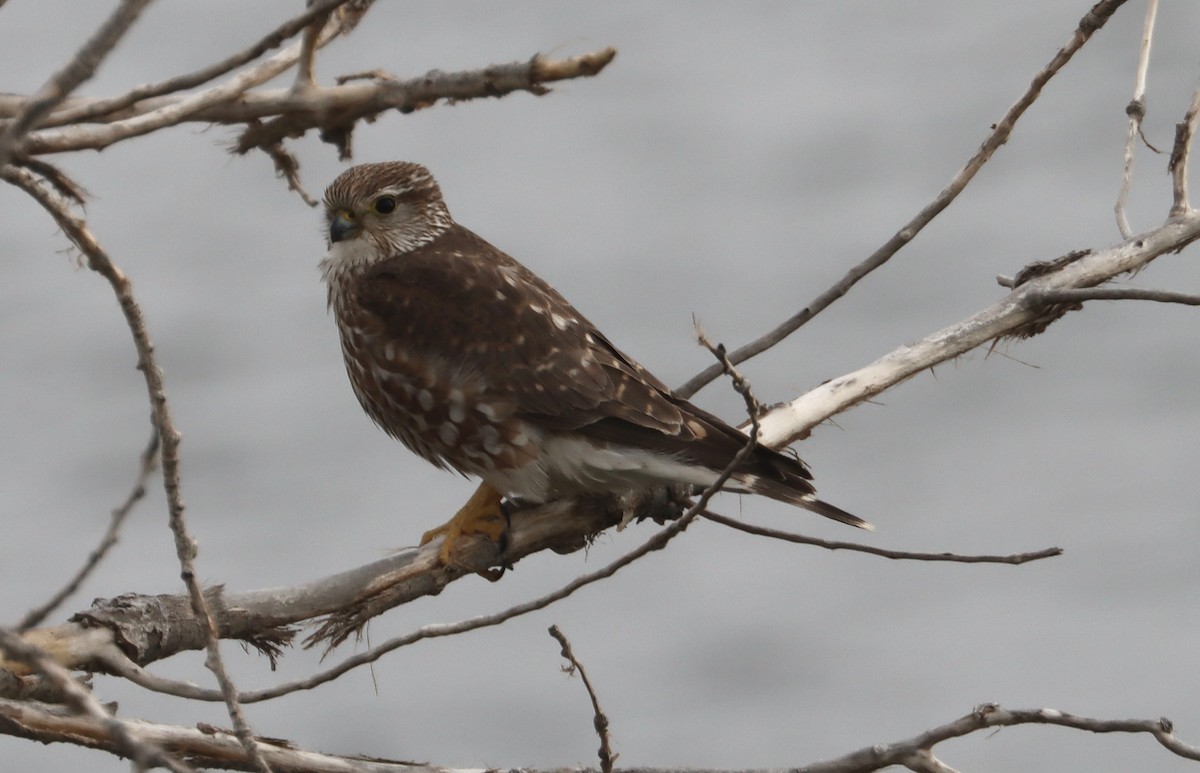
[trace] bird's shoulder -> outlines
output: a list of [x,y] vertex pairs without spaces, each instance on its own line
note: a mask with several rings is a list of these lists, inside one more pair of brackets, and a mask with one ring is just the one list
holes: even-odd
[[619,349],[557,291],[529,269],[466,228],[456,224],[438,238],[414,250],[376,263],[359,277],[353,290],[358,306],[374,317],[384,340],[397,341],[415,349],[456,360],[456,365],[468,367],[516,400],[518,413],[546,427],[574,430],[607,419],[618,419],[663,432],[679,432],[684,417],[666,385]]
[[466,228],[455,224],[436,238],[409,251],[376,262],[357,276],[350,290],[356,307],[371,315],[387,334],[419,347],[427,336],[444,345],[448,336],[454,343],[483,342],[529,345],[562,346],[579,325],[565,322],[586,322],[553,288],[512,258]]

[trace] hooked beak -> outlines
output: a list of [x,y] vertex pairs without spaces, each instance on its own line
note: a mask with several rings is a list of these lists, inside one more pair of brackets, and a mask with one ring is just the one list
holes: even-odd
[[329,227],[329,235],[332,243],[336,243],[357,236],[360,229],[352,212],[345,210],[339,210],[334,216]]

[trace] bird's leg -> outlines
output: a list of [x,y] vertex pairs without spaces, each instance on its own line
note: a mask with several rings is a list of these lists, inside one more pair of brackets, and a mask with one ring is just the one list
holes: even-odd
[[481,483],[471,497],[448,522],[423,534],[420,544],[424,545],[440,536],[444,536],[444,540],[439,552],[439,561],[444,565],[451,564],[450,555],[454,544],[460,536],[476,534],[484,535],[494,542],[499,542],[505,533],[507,520],[501,507],[502,494],[486,483]]

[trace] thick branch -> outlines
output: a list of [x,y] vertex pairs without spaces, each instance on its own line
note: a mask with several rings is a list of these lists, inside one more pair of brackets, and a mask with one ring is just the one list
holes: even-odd
[[765,445],[778,448],[807,436],[813,427],[832,416],[864,401],[926,369],[964,354],[981,345],[1017,331],[1043,317],[1045,304],[1037,300],[1038,293],[1048,290],[1094,287],[1126,272],[1136,271],[1164,253],[1179,251],[1200,236],[1200,213],[1189,212],[1174,219],[1160,227],[1108,249],[1081,255],[1057,270],[1034,278],[1020,285],[1000,301],[960,322],[938,331],[917,342],[899,347],[869,365],[829,381],[762,416],[760,441]]
[[578,673],[587,692],[593,708],[593,725],[600,741],[598,753],[602,773],[612,773],[613,766],[618,756],[612,752],[608,718],[600,706],[599,699],[582,663],[575,656],[570,642],[556,624],[549,627],[549,633],[561,645],[561,656],[569,661],[569,666],[563,667],[563,671],[570,675]]
[[[125,748],[112,739],[109,730],[109,722],[95,717],[64,714],[61,710],[41,704],[0,699],[0,733],[29,739],[44,743],[62,742],[104,751],[120,756],[129,756]],[[142,743],[206,769],[255,770],[237,738],[231,733],[206,725],[193,728],[157,724],[138,720],[112,720],[126,733],[139,739]],[[263,758],[274,768],[292,773],[435,773],[439,768],[421,764],[364,757],[331,755],[302,750],[287,741],[258,738],[257,743]],[[176,770],[191,770],[183,767]]]
[[[301,54],[298,42],[249,71],[245,71],[222,84],[188,96],[169,95],[139,102],[133,108],[102,116],[109,123],[73,125],[30,133],[23,151],[33,155],[88,149],[101,149],[120,141],[184,122],[238,124],[280,116],[280,124],[267,123],[249,130],[236,144],[240,152],[318,127],[325,129],[350,126],[356,121],[393,109],[409,113],[443,99],[457,101],[485,97],[500,97],[519,90],[545,94],[543,83],[598,74],[617,54],[612,47],[565,60],[533,59],[476,70],[447,73],[436,71],[408,80],[376,79],[308,89],[298,93],[289,88],[247,92],[249,88],[291,67]],[[85,100],[70,102],[71,109],[84,110],[89,103]]]
[[[218,587],[207,590],[206,597],[221,638],[244,641],[273,656],[295,636],[289,625],[337,613],[343,625],[351,628],[383,610],[428,595],[435,595],[451,582],[504,562],[514,563],[524,556],[547,548],[566,553],[586,545],[586,536],[618,522],[623,513],[586,502],[574,506],[560,502],[513,512],[507,551],[502,560],[494,543],[480,537],[463,537],[455,546],[453,567],[439,564],[437,557],[440,542],[405,550],[368,565],[292,587],[233,592]],[[186,595],[147,596],[128,594],[111,599],[100,599],[65,625],[32,631],[26,636],[52,653],[59,663],[68,667],[104,671],[112,669],[113,644],[134,664],[142,666],[184,651],[204,648],[205,632]],[[16,664],[2,663],[4,667],[18,671]]]
[[[93,725],[96,735],[104,739],[116,752],[135,760],[141,770],[152,764],[165,767],[177,773],[189,773],[190,769],[161,748],[133,732],[122,722],[113,717],[110,709],[99,701],[86,686],[77,682],[57,660],[55,655],[11,632],[0,629],[0,649],[8,659],[28,667],[30,671],[44,676],[62,697],[64,703]],[[0,732],[9,729],[0,722]]]

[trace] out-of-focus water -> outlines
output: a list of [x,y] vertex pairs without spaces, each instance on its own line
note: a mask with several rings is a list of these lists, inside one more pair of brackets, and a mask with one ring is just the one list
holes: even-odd
[[[558,647],[544,629],[559,623],[596,682],[623,766],[790,767],[915,734],[989,701],[1108,717],[1171,717],[1181,738],[1200,743],[1197,655],[1200,331],[1195,310],[1149,304],[1091,304],[1036,339],[950,362],[839,418],[799,446],[824,496],[878,524],[872,544],[915,550],[1002,553],[1063,546],[1064,557],[1024,567],[905,563],[765,541],[702,522],[667,549],[553,607],[493,629],[407,648],[321,689],[246,709],[254,730],[311,748],[473,767],[594,765],[596,744],[583,686],[559,673]],[[617,46],[620,55],[600,77],[557,84],[549,96],[517,95],[386,117],[355,132],[356,160],[421,160],[436,173],[457,218],[549,279],[616,342],[670,383],[680,383],[711,360],[693,341],[693,313],[713,339],[737,346],[789,316],[878,246],[943,187],[1075,27],[1088,2],[1043,3],[377,4],[359,31],[319,56],[321,78],[381,67],[403,76]],[[228,157],[233,130],[189,125],[104,150],[51,159],[90,190],[89,225],[133,281],[159,352],[183,444],[183,491],[205,581],[244,589],[300,582],[374,559],[453,513],[473,484],[433,470],[369,425],[349,390],[316,265],[324,251],[319,217],[275,178],[266,156]],[[1073,250],[1118,242],[1113,216],[1143,8],[1131,2],[1055,80],[967,192],[891,263],[794,337],[744,368],[762,400],[783,400],[980,309],[1004,293],[993,277]],[[0,620],[12,622],[59,585],[91,549],[131,482],[150,425],[132,345],[108,286],[73,260],[47,216],[13,188],[0,189],[0,488],[6,538],[0,546]],[[198,67],[246,45],[300,7],[295,3],[157,4],[82,94],[103,95]],[[1184,768],[1149,740],[1020,727],[938,748],[960,770]],[[587,554],[531,557],[497,585],[471,579],[373,622],[369,641],[513,605],[599,566],[651,534],[644,525],[603,537]],[[11,0],[0,12],[0,90],[32,92],[102,20],[109,5]],[[156,488],[132,518],[111,558],[56,621],[98,596],[180,590],[162,494]],[[1166,148],[1194,88],[1199,5],[1163,4],[1150,73],[1148,138]],[[96,691],[129,718],[229,725],[222,709],[154,696],[101,676]],[[124,764],[96,753],[0,737],[0,753],[13,770],[124,770]],[[1170,201],[1164,158],[1140,150],[1129,215],[1138,230],[1161,223]],[[849,540],[863,536],[771,502],[723,496],[719,509],[764,524]],[[225,647],[239,686],[262,687],[318,669],[314,653],[290,652],[274,674],[264,659]],[[1195,249],[1160,260],[1133,280],[1137,285],[1197,292]],[[344,167],[312,136],[290,144],[315,194]],[[208,683],[198,654],[153,665],[165,675]],[[696,401],[736,420],[741,398],[715,385]]]

